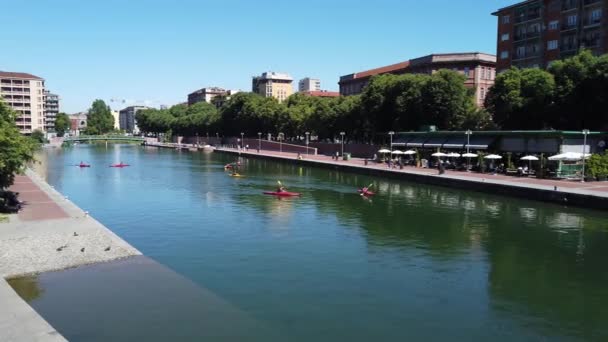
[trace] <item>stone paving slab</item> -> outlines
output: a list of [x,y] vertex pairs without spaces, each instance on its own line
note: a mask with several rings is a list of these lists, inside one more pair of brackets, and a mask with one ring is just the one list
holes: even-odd
[[0,341],[7,342],[64,342],[67,340],[60,334],[23,300],[15,292],[4,279],[0,279]]
[[53,342],[66,340],[57,332],[10,288],[3,278],[10,278],[69,268],[84,265],[105,262],[141,255],[139,251],[127,243],[58,192],[29,169],[25,176],[17,176],[11,189],[20,193],[19,199],[25,202],[23,209],[17,215],[9,215],[9,223],[0,223],[0,341],[28,341]]

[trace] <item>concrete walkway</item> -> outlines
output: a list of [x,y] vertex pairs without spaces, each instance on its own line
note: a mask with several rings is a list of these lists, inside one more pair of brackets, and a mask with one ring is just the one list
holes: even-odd
[[426,169],[407,166],[402,169],[396,168],[389,169],[387,165],[371,162],[366,165],[364,159],[354,158],[348,161],[334,160],[330,156],[316,155],[302,155],[302,160],[297,160],[297,154],[271,151],[263,151],[259,153],[255,150],[244,151],[235,149],[219,148],[215,151],[253,157],[260,157],[278,159],[323,166],[339,167],[356,171],[362,171],[370,173],[395,176],[400,176],[404,179],[421,180],[427,183],[465,188],[473,190],[484,191],[484,187],[491,189],[497,189],[510,190],[512,196],[517,190],[525,197],[525,191],[535,191],[536,198],[531,194],[530,199],[544,199],[554,202],[564,202],[577,205],[586,200],[593,200],[594,203],[589,203],[589,207],[594,207],[600,209],[608,209],[608,182],[600,182],[582,183],[578,181],[556,180],[475,173],[447,170],[444,175],[439,175],[437,169]]
[[19,193],[19,199],[25,202],[24,207],[18,214],[9,215],[9,222],[0,224],[0,341],[66,341],[63,337],[59,334],[24,301],[20,298],[6,282],[3,278],[12,278],[49,271],[57,270],[84,265],[110,261],[142,254],[139,251],[121,239],[100,223],[79,208],[37,176],[34,172],[28,171],[25,176],[17,176],[11,190]]

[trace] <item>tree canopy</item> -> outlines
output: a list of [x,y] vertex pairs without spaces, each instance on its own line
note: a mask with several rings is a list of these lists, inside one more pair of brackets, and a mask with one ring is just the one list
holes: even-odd
[[63,137],[68,130],[70,129],[70,120],[67,114],[62,112],[61,112],[57,114],[55,124],[55,130],[57,134],[59,137]]
[[33,140],[27,137],[21,135],[15,124],[15,113],[0,98],[0,189],[6,188],[13,184],[15,174],[22,172],[25,167],[26,163],[33,160],[33,153],[36,146]]
[[107,106],[103,100],[98,99],[93,102],[91,107],[88,111],[87,120],[87,125],[86,134],[94,135],[99,134],[105,134],[114,130],[114,118],[112,114],[109,106]]
[[607,129],[608,115],[606,108],[608,104],[608,55],[594,56],[590,51],[583,51],[576,56],[552,63],[548,70],[512,68],[500,74],[496,78],[495,84],[490,90],[486,99],[486,107],[493,115],[493,119],[498,126],[504,129],[562,129],[577,130],[585,128]]

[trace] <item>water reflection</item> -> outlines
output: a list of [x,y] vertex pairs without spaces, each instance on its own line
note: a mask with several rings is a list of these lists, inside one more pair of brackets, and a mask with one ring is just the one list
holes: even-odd
[[[243,159],[245,179],[227,177],[222,166],[236,159],[232,156],[190,153],[135,147],[121,147],[119,156],[135,166],[124,170],[93,169],[78,175],[75,170],[61,168],[62,159],[79,159],[83,156],[102,164],[116,157],[116,151],[96,148],[75,148],[51,159],[48,174],[75,200],[141,250],[195,280],[217,291],[247,310],[288,329],[304,340],[371,340],[379,336],[394,340],[408,338],[416,340],[441,339],[506,340],[577,337],[603,339],[608,329],[599,323],[608,320],[608,277],[604,268],[608,258],[607,218],[605,213],[423,185],[263,160]],[[291,190],[304,193],[301,198],[282,200],[260,194],[275,187],[279,179]],[[355,190],[370,183],[378,195],[371,200],[362,199]]]
[[8,279],[7,281],[12,288],[16,291],[21,298],[28,302],[35,300],[42,296],[44,292],[39,283],[37,276],[30,276],[26,277]]

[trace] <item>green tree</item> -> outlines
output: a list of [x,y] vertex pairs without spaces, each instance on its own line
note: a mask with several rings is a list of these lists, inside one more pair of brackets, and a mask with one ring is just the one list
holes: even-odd
[[39,129],[35,130],[31,133],[30,138],[37,144],[43,144],[47,142],[47,140],[44,133],[40,130]]
[[94,135],[99,134],[105,134],[114,130],[114,118],[112,115],[110,107],[106,105],[103,100],[98,99],[93,102],[91,107],[88,112],[87,121],[87,125],[86,134]]
[[27,162],[33,161],[33,153],[35,149],[35,145],[32,139],[22,136],[15,124],[15,114],[0,98],[0,189],[6,188],[13,184],[15,174],[23,171]]
[[63,137],[65,134],[70,128],[70,120],[67,114],[62,112],[57,114],[55,124],[55,130],[57,133],[58,137]]
[[555,89],[555,81],[553,75],[546,71],[537,68],[527,69],[519,69],[513,67],[497,76],[494,85],[490,90],[486,99],[486,107],[493,115],[494,122],[502,129],[540,129],[550,127],[552,120],[551,110]]

